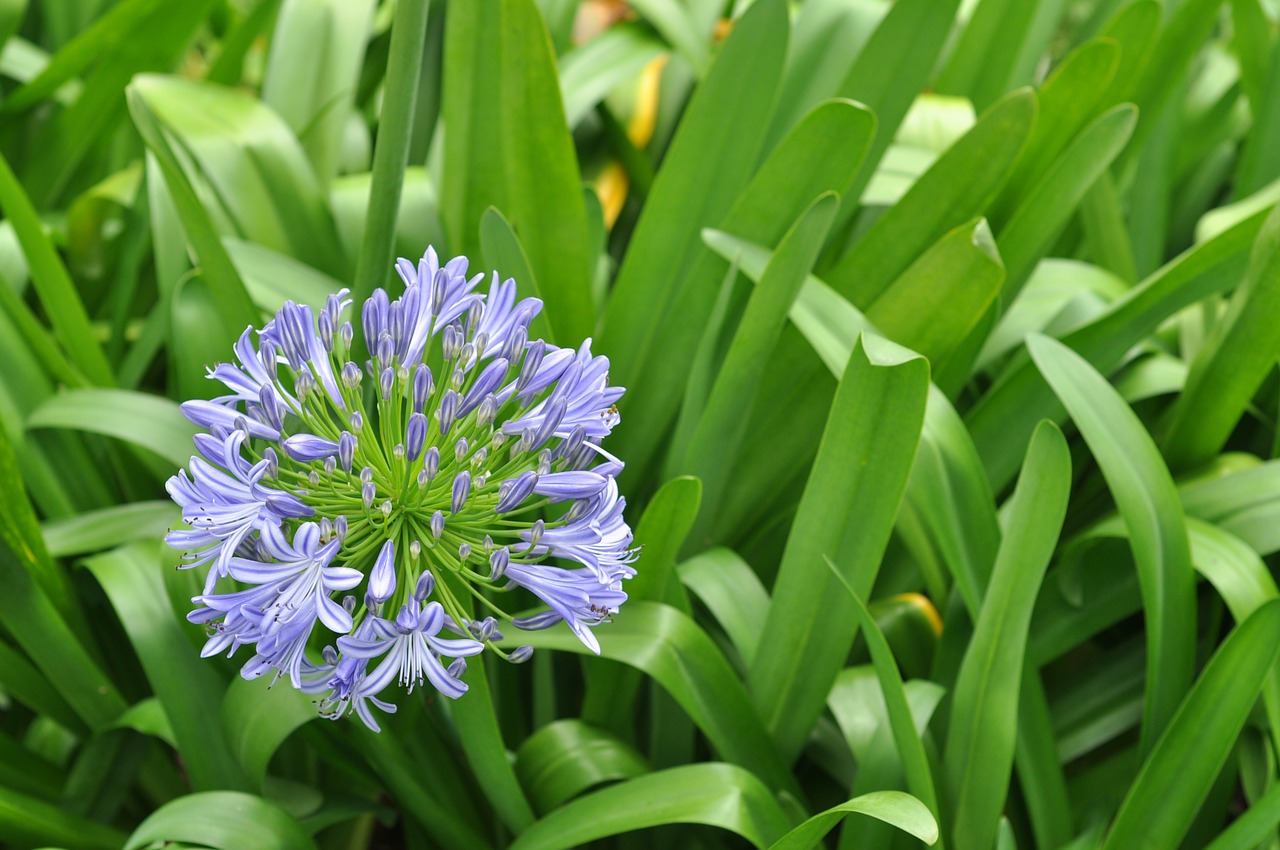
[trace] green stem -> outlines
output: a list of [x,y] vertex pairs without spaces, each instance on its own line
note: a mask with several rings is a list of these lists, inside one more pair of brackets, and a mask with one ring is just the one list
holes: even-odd
[[395,231],[404,173],[406,167],[426,32],[428,0],[398,0],[393,22],[384,96],[374,156],[370,201],[365,230],[357,263],[352,295],[358,305],[387,277],[392,262]]

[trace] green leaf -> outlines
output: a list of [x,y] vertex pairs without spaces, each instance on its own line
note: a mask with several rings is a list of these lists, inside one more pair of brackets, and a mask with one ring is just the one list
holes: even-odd
[[237,676],[227,688],[221,707],[221,728],[231,752],[254,788],[261,788],[269,764],[276,750],[298,728],[319,716],[311,696],[288,687],[271,688],[269,680],[247,680]]
[[[691,613],[689,601],[681,585],[671,577],[677,557],[697,516],[702,492],[701,482],[694,477],[682,476],[669,481],[661,487],[649,502],[636,528],[634,542],[643,552],[644,566],[628,583],[626,590],[630,603],[643,599],[670,604],[687,613]],[[583,701],[582,719],[621,730],[635,701],[640,683],[640,672],[609,663],[593,668],[587,676],[587,691]]]
[[788,830],[788,821],[769,792],[756,776],[731,764],[703,763],[677,767],[631,779],[573,800],[535,823],[510,845],[510,850],[565,850],[601,838],[665,824],[690,823],[710,825],[736,833],[757,848],[766,847]]
[[[197,195],[146,99],[147,89],[163,84],[159,78],[143,75],[136,79],[126,92],[129,108],[135,124],[162,174],[187,240],[198,258],[204,278],[209,282],[223,324],[230,328],[242,328],[256,323],[259,316],[234,266],[222,245],[217,230]],[[161,279],[162,292],[171,292],[178,280]],[[159,212],[163,206],[152,200],[153,213]],[[157,263],[161,261],[160,242],[157,236]],[[166,269],[173,273],[174,256],[166,265]],[[234,339],[228,339],[224,341],[229,348]]]
[[1064,521],[1071,485],[1071,459],[1066,442],[1057,426],[1045,421],[1033,436],[1019,481],[1007,508],[1007,527],[956,683],[944,760],[948,771],[954,816],[952,833],[956,847],[985,847],[993,843],[1009,785],[1010,772],[1013,765],[1019,713],[1018,706],[1025,647],[1033,606]]
[[[423,168],[411,166],[405,169],[399,199],[399,211],[394,222],[394,254],[408,258],[421,257],[425,246],[435,246],[441,251],[446,245],[438,207],[437,187]],[[358,253],[366,229],[370,222],[372,179],[370,172],[337,177],[331,188],[330,200],[339,234],[348,254],[354,256]]]
[[[702,250],[697,238],[702,227],[719,225],[747,185],[759,157],[766,120],[771,109],[786,52],[788,28],[785,4],[779,0],[760,0],[738,21],[685,111],[650,192],[620,268],[604,314],[601,340],[611,356],[612,378],[639,396],[637,377],[650,368],[650,360],[658,346],[660,326],[677,300],[678,287],[689,278]],[[752,204],[755,219],[765,211],[760,204]],[[800,202],[807,206],[818,192],[810,192]],[[778,229],[779,234],[796,218],[792,214]],[[710,278],[718,281],[722,271]]]
[[515,770],[538,811],[545,813],[558,807],[589,789],[604,782],[631,779],[647,772],[649,768],[644,758],[630,746],[611,733],[575,719],[557,720],[537,730],[522,743],[516,755]]
[[1226,315],[1215,323],[1210,335],[1193,358],[1185,389],[1174,404],[1163,445],[1165,457],[1172,468],[1187,468],[1207,461],[1223,447],[1256,392],[1280,355],[1280,212],[1272,211],[1256,240],[1247,275],[1232,298]]
[[[522,297],[542,297],[535,277],[522,244],[510,224],[498,209],[491,207],[482,216],[480,227],[480,244],[486,267],[496,270],[502,279],[512,278],[518,283]],[[529,334],[531,338],[542,338],[551,345],[556,342],[544,309],[529,324]]]
[[1015,205],[1041,180],[1068,145],[1097,116],[1102,97],[1116,73],[1121,55],[1121,48],[1113,39],[1094,39],[1072,50],[1053,71],[1038,92],[1039,109],[1036,122],[1025,148],[1000,195],[992,205],[991,219],[999,223],[1005,222]]
[[301,142],[321,182],[326,183],[337,173],[340,145],[352,108],[368,31],[376,4],[373,0],[324,0],[291,0],[282,4],[277,17],[262,86],[262,100],[287,122]]
[[810,818],[773,844],[769,850],[810,850],[821,845],[822,838],[837,824],[850,814],[862,814],[888,823],[930,845],[935,844],[939,839],[938,825],[926,806],[914,797],[898,791],[880,791],[863,795],[831,808]]
[[749,678],[764,719],[786,757],[795,758],[817,717],[856,632],[848,599],[831,592],[835,580],[821,564],[823,554],[832,557],[858,594],[866,595],[874,582],[903,492],[919,438],[929,382],[927,362],[912,353],[877,338],[864,337],[854,347],[829,412],[826,428],[787,540],[769,612]]
[[760,625],[766,618],[770,601],[768,593],[751,566],[734,551],[720,546],[702,552],[678,565],[677,569],[680,579],[711,613],[724,631],[745,664],[750,665],[756,653],[760,636]]
[[[94,152],[101,149],[103,140],[114,134],[125,119],[127,106],[121,95],[134,76],[145,72],[173,70],[208,14],[212,0],[195,0],[177,7],[155,0],[143,0],[135,3],[120,3],[110,11],[131,19],[127,25],[116,29],[117,44],[94,43],[88,32],[68,43],[63,51],[82,50],[77,62],[94,62],[74,100],[65,108],[57,110],[49,120],[38,123],[29,148],[30,157],[23,177],[37,206],[47,206],[58,200]],[[60,65],[56,54],[45,70],[50,71]],[[146,8],[142,19],[132,19],[132,11]],[[146,39],[128,38],[128,33],[147,32]],[[105,15],[103,21],[116,15]]]
[[[923,800],[923,814],[928,816],[927,823],[931,826],[924,835],[914,829],[907,829],[930,845],[939,839],[935,818],[938,811],[938,802],[936,790],[925,749],[915,722],[897,663],[890,647],[874,618],[837,566],[824,556],[826,564],[831,573],[844,588],[855,607],[857,618],[868,646],[885,704],[893,739],[910,789]],[[921,804],[914,798],[910,798],[917,805]],[[896,823],[901,828],[908,828]]]
[[71,814],[64,809],[34,797],[0,786],[0,834],[16,846],[34,847],[49,844],[61,845],[66,850],[118,850],[125,836],[113,827]]
[[[916,97],[926,86],[931,72],[951,30],[959,3],[955,0],[898,0],[886,14],[858,56],[837,93],[867,106],[877,117],[877,133],[867,158],[869,167],[879,164]],[[838,190],[842,197],[849,198],[837,227],[837,233],[849,222],[856,208],[852,200],[860,197],[872,174],[872,168],[864,168],[852,185]]]
[[[377,140],[375,148],[368,211],[352,287],[353,296],[357,301],[366,298],[389,279],[393,268],[393,248],[402,190],[414,124],[414,114],[421,74],[428,14],[428,0],[404,0],[395,6]],[[463,135],[462,122],[448,121],[456,133]]]
[[1012,87],[1030,82],[1030,71],[1052,35],[1066,0],[1042,0],[1036,3],[1026,3],[1019,0],[982,0],[973,11],[954,47],[949,60],[939,76],[937,87],[941,93],[968,96],[980,110]]
[[518,780],[502,734],[483,659],[476,656],[469,661],[466,679],[469,688],[465,705],[450,713],[466,758],[475,776],[483,778],[483,792],[504,824],[514,833],[519,834],[534,821],[535,815]]
[[98,385],[109,386],[115,382],[110,366],[90,324],[88,315],[72,280],[45,233],[35,210],[4,156],[0,156],[0,207],[13,227],[28,264],[34,288],[60,342],[76,365],[89,380]]
[[[869,111],[848,101],[832,101],[816,107],[770,155],[727,213],[720,213],[720,200],[702,216],[691,216],[686,208],[691,186],[721,175],[722,165],[702,158],[701,148],[679,147],[684,130],[664,159],[663,173],[681,163],[677,179],[662,190],[673,197],[664,201],[666,219],[639,225],[620,275],[632,264],[637,277],[619,277],[614,298],[606,312],[603,342],[611,357],[613,379],[629,388],[623,409],[628,425],[618,431],[619,451],[634,467],[643,469],[663,442],[663,436],[680,404],[680,393],[672,390],[673,376],[689,374],[689,352],[694,351],[705,333],[734,254],[723,255],[702,233],[706,246],[676,242],[672,222],[696,227],[717,222],[721,230],[757,244],[774,246],[818,195],[848,186],[874,134],[875,120]],[[673,307],[661,311],[650,296],[656,282],[680,275],[671,295]],[[689,144],[721,144],[721,129],[699,122]],[[611,328],[616,304],[630,303],[616,314],[616,322],[629,325],[620,331],[628,342],[617,344]],[[648,341],[643,352],[630,349],[643,335]],[[635,294],[622,295],[622,286],[638,288]],[[690,252],[678,265],[676,250]],[[758,271],[762,274],[769,254],[766,250]],[[653,207],[656,195],[651,197],[645,209]],[[737,97],[738,81],[730,83]],[[631,378],[622,380],[623,367]]]
[[132,729],[143,734],[155,737],[176,748],[177,744],[169,721],[162,704],[154,697],[148,697],[129,707],[115,722],[115,727]]
[[979,219],[962,225],[944,236],[887,287],[867,310],[866,317],[887,337],[925,356],[935,369],[947,359],[974,329],[999,295],[1004,278],[1004,267],[985,219]]
[[450,6],[446,38],[444,85],[444,120],[447,126],[441,194],[445,226],[454,250],[477,257],[479,228],[484,211],[493,206],[503,211],[518,234],[546,305],[547,319],[560,340],[579,340],[589,335],[595,323],[589,289],[594,266],[575,150],[563,113],[553,51],[542,17],[532,0],[483,0]]
[[165,568],[155,544],[134,544],[86,559],[85,564],[103,588],[132,643],[153,690],[170,720],[179,751],[196,790],[224,788],[242,789],[248,784],[222,734],[211,730],[207,711],[221,701],[224,690],[212,667],[202,660],[178,624],[166,594],[160,570]]
[[1136,109],[1126,103],[1109,110],[1084,129],[1025,198],[998,236],[998,244],[1007,269],[1003,295],[1009,301],[1020,291],[1040,257],[1047,251],[1088,190],[1128,142],[1137,118]]
[[1280,651],[1280,602],[1272,601],[1255,611],[1231,632],[1215,653],[1146,760],[1120,808],[1103,847],[1107,850],[1139,846],[1145,841],[1151,846],[1176,846],[1186,832],[1231,751],[1267,675]]
[[[1183,253],[1117,300],[1102,316],[1064,335],[1063,342],[1081,355],[1098,370],[1108,373],[1118,364],[1125,353],[1155,329],[1161,321],[1189,305],[1237,283],[1246,256],[1266,213],[1256,213],[1210,240]],[[1031,362],[1024,361],[993,388],[969,411],[966,422],[996,491],[1003,489],[1015,474],[1020,457],[1039,420],[1049,418],[1061,422],[1066,414],[1054,393]]]
[[218,850],[315,850],[315,843],[296,821],[277,806],[259,797],[237,792],[213,791],[184,796],[165,804],[143,821],[129,838],[123,850],[142,850],[154,843],[186,842]]
[[694,19],[684,5],[676,0],[634,0],[631,7],[676,49],[698,75],[703,74],[707,67],[709,50]]
[[691,544],[699,548],[708,542],[707,533],[716,516],[749,421],[745,413],[755,405],[759,387],[759,375],[775,347],[792,304],[819,253],[840,203],[834,194],[825,194],[816,200],[782,240],[749,299],[721,365],[683,461],[677,468],[702,480],[703,489],[702,505]]
[[[223,246],[242,279],[247,290],[255,305],[264,312],[274,314],[288,299],[300,304],[318,306],[324,304],[327,296],[343,288],[342,283],[310,266],[265,246],[231,237],[222,238]],[[229,355],[222,353],[219,359],[224,359]]]
[[611,27],[560,58],[560,85],[565,114],[568,126],[574,127],[617,86],[635,77],[653,60],[666,52],[664,43],[639,24],[626,22]]
[[67,577],[52,560],[44,542],[34,508],[27,494],[15,450],[4,430],[0,428],[0,503],[3,507],[0,517],[0,540],[18,559],[31,577],[35,579],[62,616],[73,623],[79,615]]
[[933,244],[960,225],[979,216],[1006,179],[1032,129],[1037,110],[1035,93],[1022,89],[1007,96],[985,113],[974,127],[944,153],[899,202],[884,213],[840,260],[823,274],[823,279],[862,310],[875,300]]
[[[285,121],[265,104],[235,90],[209,83],[156,75],[140,75],[130,85],[135,123],[160,162],[191,242],[205,265],[209,262],[193,228],[193,221],[167,168],[159,134],[174,140],[189,160],[182,165],[186,180],[195,186],[206,180],[212,192],[202,197],[211,219],[224,212],[234,230],[223,235],[241,236],[291,256],[333,276],[345,277],[348,267],[323,190],[302,147]],[[158,129],[148,128],[146,118],[153,120]]]
[[629,599],[649,599],[655,601],[668,601],[673,591],[678,590],[673,584],[676,559],[698,514],[703,492],[702,482],[693,476],[682,476],[670,480],[657,491],[646,507],[636,528],[635,542],[643,548],[644,566],[626,586]]
[[1253,850],[1274,836],[1276,827],[1280,822],[1280,784],[1273,784],[1271,788],[1242,814],[1237,817],[1213,842],[1206,846],[1205,850]]
[[1222,0],[1187,0],[1175,7],[1169,14],[1139,78],[1128,96],[1139,109],[1142,119],[1134,135],[1133,143],[1125,157],[1131,159],[1142,150],[1148,137],[1157,129],[1164,112],[1170,101],[1185,82],[1187,72],[1216,23]]
[[[693,620],[673,607],[641,601],[628,604],[623,615],[597,632],[601,647],[601,656],[640,669],[664,687],[705,734],[721,758],[746,767],[775,789],[793,788],[793,782],[754,709],[745,688],[710,638]],[[528,644],[536,647],[587,654],[591,652],[567,628],[557,627],[541,631],[509,633],[504,645]]]
[[1109,384],[1081,356],[1057,341],[1034,334],[1027,341],[1033,360],[1068,410],[1098,463],[1127,526],[1143,594],[1148,646],[1148,681],[1143,710],[1143,752],[1161,734],[1190,683],[1195,659],[1195,597],[1189,545],[1182,508],[1170,475],[1155,446],[1139,420]]
[[193,436],[198,429],[183,417],[177,404],[164,398],[150,394],[131,391],[87,388],[69,391],[52,396],[31,414],[27,422],[28,428],[62,428],[87,431],[117,438],[147,450],[177,466],[184,466],[194,453]]

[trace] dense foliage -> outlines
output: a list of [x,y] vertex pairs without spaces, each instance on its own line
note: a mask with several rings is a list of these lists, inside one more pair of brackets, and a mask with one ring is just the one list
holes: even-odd
[[[0,845],[18,848],[566,848],[594,842],[606,847],[1075,848],[1280,848],[1280,596],[1274,574],[1280,536],[1280,3],[1270,0],[312,0],[0,0]],[[608,384],[565,421],[611,431],[600,479],[616,476],[639,557],[611,501],[613,570],[566,624],[524,633],[501,621],[441,643],[442,611],[416,569],[372,575],[379,539],[293,507],[293,549],[339,595],[368,576],[370,612],[388,598],[408,613],[378,621],[388,640],[430,631],[408,670],[432,678],[368,728],[340,698],[295,690],[334,656],[320,631],[291,631],[286,676],[241,677],[247,654],[199,656],[224,625],[187,621],[210,564],[186,570],[162,538],[183,519],[164,484],[191,461],[198,429],[276,472],[259,433],[280,411],[239,419],[185,419],[178,404],[224,394],[205,369],[233,361],[244,328],[321,316],[320,337],[348,351],[332,295],[347,286],[357,308],[381,286],[395,299],[427,246],[509,279],[545,306],[525,322],[529,339],[609,357]],[[490,511],[476,596],[492,602],[531,570],[515,547],[595,506],[501,520],[474,455],[427,435],[419,379],[377,343],[387,312],[351,353],[383,365],[330,391],[334,406],[402,393],[410,464],[443,447],[452,486],[396,544],[437,571],[445,508]],[[508,433],[530,452],[513,472],[544,497],[598,498],[573,454],[597,435],[530,414]],[[309,469],[350,477],[354,438],[315,426],[290,481],[304,500]],[[281,580],[273,562],[247,537],[217,586]],[[467,436],[489,427],[508,395],[486,407],[458,369]],[[490,330],[517,363],[527,336],[467,318],[468,345]],[[460,331],[409,364],[469,361]],[[354,601],[315,603],[330,629],[351,628]],[[449,625],[471,615],[469,598],[448,598]],[[539,599],[520,590],[502,610],[533,612]],[[342,505],[378,509],[355,480]],[[387,650],[349,637],[343,648],[361,659]],[[554,431],[567,448],[532,453]],[[453,545],[462,563],[482,544]]]

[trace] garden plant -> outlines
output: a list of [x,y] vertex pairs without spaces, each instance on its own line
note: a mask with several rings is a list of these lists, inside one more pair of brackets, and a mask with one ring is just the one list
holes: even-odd
[[0,848],[286,850],[676,848],[1043,850],[1280,850],[1280,46],[1277,0],[0,0]]

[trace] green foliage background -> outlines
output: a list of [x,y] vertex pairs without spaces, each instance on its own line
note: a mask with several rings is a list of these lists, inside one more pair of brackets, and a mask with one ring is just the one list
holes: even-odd
[[[1266,0],[632,0],[628,5],[587,0],[0,0],[0,845],[18,848],[273,848],[490,847],[871,848],[1234,848],[1280,848],[1280,605],[1274,573],[1280,540],[1280,94],[1280,4]],[[394,256],[417,257],[428,244],[514,277],[548,304],[536,332],[563,346],[592,335],[627,392],[611,448],[629,463],[621,482],[644,554],[621,615],[598,630],[604,657],[590,657],[567,631],[536,632],[529,666],[471,665],[469,695],[452,705],[415,694],[376,736],[354,721],[320,721],[303,695],[238,678],[235,661],[198,659],[201,632],[182,618],[198,582],[159,541],[177,515],[161,485],[193,449],[176,401],[215,394],[203,367],[229,357],[232,340],[288,298],[315,304],[345,284],[360,296],[389,283]]]

